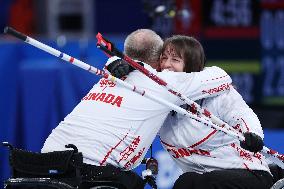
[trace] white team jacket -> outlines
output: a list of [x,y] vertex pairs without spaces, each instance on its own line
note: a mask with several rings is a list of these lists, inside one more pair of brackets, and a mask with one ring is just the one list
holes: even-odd
[[[65,150],[64,145],[72,143],[77,146],[79,151],[83,153],[84,162],[95,165],[104,165],[109,164],[129,170],[134,168],[139,165],[170,111],[170,108],[148,99],[112,82],[102,78],[89,92],[74,109],[52,132],[45,142],[41,152],[48,152],[58,150]],[[201,72],[195,73],[157,72],[149,66],[145,64],[146,68],[166,81],[180,92],[194,99],[198,99],[204,97],[204,95],[211,96],[224,92],[227,88],[222,86],[231,85],[231,78],[221,69],[217,67],[208,68]],[[153,95],[160,97],[178,105],[183,103],[179,98],[170,93],[164,88],[160,86],[148,78],[138,71],[132,71],[125,81]],[[211,90],[212,93],[207,93]]]
[[[200,173],[209,172],[215,170],[239,168],[241,169],[262,170],[269,171],[267,164],[263,156],[259,153],[255,154],[241,148],[239,141],[225,134],[196,121],[188,118],[182,115],[176,114],[173,117],[170,113],[160,131],[160,138],[163,146],[178,165],[184,172],[195,172]],[[215,97],[204,99],[202,106],[240,132],[244,132],[248,131],[256,133],[263,138],[264,137],[261,125],[256,115],[248,106],[244,101],[239,93],[232,87],[229,91],[228,91]]]

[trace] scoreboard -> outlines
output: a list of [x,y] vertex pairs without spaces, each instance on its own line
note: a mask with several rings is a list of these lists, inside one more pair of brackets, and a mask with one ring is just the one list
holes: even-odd
[[237,89],[242,95],[248,104],[266,106],[284,106],[284,1],[280,0],[276,1],[236,0],[177,0],[177,9],[182,10],[186,7],[189,11],[191,16],[189,21],[185,22],[179,17],[176,18],[176,33],[182,33],[199,38],[204,46],[208,61],[208,65],[216,65],[224,68],[230,74]]
[[261,34],[260,39],[262,50],[261,55],[261,59],[263,82],[262,90],[263,98],[264,102],[278,102],[283,101],[284,93],[284,1],[274,1],[274,3],[269,3],[269,1],[262,3],[262,10],[260,18],[260,26]]
[[204,28],[205,37],[216,37],[225,38],[223,37],[233,38],[237,37],[238,38],[257,37],[259,33],[259,1],[251,0],[203,0],[202,3],[202,21]]

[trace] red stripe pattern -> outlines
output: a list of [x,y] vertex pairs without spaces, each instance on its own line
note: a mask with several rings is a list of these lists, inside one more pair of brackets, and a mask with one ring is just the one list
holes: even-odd
[[203,81],[200,82],[206,82],[216,80],[221,79],[228,76],[229,75],[225,75],[220,77],[210,79]]
[[69,61],[71,63],[75,62],[74,61],[74,58],[72,56]]
[[198,142],[190,146],[190,148],[193,148],[203,143],[207,140],[218,131],[214,129],[214,130],[201,140]]
[[116,148],[120,145],[122,141],[124,141],[128,134],[128,132],[116,145],[109,150],[103,160],[101,161],[100,166],[104,165],[105,162],[115,148]]

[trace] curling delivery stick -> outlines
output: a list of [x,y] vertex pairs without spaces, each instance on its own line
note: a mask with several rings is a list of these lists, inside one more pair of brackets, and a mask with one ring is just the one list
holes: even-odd
[[[170,86],[163,80],[156,75],[152,73],[148,70],[139,64],[116,48],[114,44],[105,38],[103,37],[101,33],[98,33],[96,37],[97,37],[98,42],[97,43],[97,47],[104,51],[106,55],[110,57],[113,56],[117,56],[129,63],[131,66],[138,70],[151,79],[160,85],[165,87],[168,91],[177,96],[183,101],[192,107],[196,107],[197,112],[201,115],[206,117],[207,118],[214,124],[214,128],[218,130],[221,128],[226,128],[227,131],[232,131],[232,132],[236,131],[234,130],[226,123],[211,113],[206,109],[204,109],[198,104],[193,101],[186,96],[178,92],[171,86]],[[284,169],[284,155],[280,154],[279,153],[264,146],[262,150],[262,154],[267,158],[268,158],[279,166]],[[240,141],[244,141],[244,137],[238,133],[234,134],[239,136],[237,137]],[[215,128],[216,125],[219,128]],[[211,126],[213,125],[209,125],[207,126]]]
[[[17,38],[20,39],[29,44],[46,52],[64,60],[73,64],[96,75],[101,76],[113,82],[115,82],[123,86],[128,89],[157,102],[166,106],[177,112],[185,115],[191,118],[201,122],[216,129],[232,136],[236,138],[241,141],[243,141],[245,137],[225,128],[220,127],[213,123],[209,120],[196,116],[198,115],[193,114],[182,108],[166,101],[162,99],[149,94],[144,90],[139,89],[135,86],[129,84],[102,71],[77,59],[59,51],[34,39],[23,34],[17,31],[10,27],[6,27],[4,30],[4,33],[12,35]],[[270,161],[271,160],[282,168],[284,168],[284,164],[279,157],[282,157],[282,160],[284,160],[284,156],[279,154],[275,151],[269,150],[267,147],[267,152],[265,151],[266,155],[269,154]],[[264,151],[266,147],[262,150]]]

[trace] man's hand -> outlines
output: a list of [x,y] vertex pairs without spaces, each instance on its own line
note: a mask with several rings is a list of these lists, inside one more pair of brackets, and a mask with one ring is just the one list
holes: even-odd
[[244,134],[245,140],[240,143],[241,147],[247,150],[255,153],[261,151],[263,148],[264,144],[262,138],[256,134],[251,132],[247,132],[245,133]]
[[112,62],[107,66],[107,70],[115,77],[120,79],[121,78],[127,75],[134,70],[136,70],[125,61],[121,59],[118,59]]

